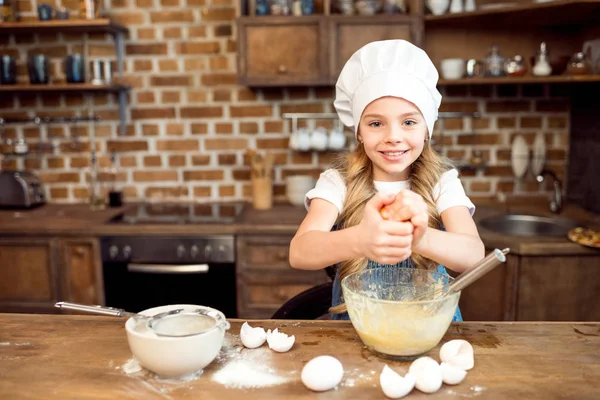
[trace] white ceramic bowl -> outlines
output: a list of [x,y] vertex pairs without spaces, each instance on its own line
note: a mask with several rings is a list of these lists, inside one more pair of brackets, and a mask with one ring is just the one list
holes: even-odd
[[440,64],[441,68],[441,74],[444,79],[451,80],[455,80],[460,79],[464,76],[466,63],[464,59],[456,58],[442,60]]
[[288,176],[286,179],[286,192],[288,200],[292,205],[300,206],[304,204],[304,198],[307,192],[311,190],[314,186],[314,179],[310,176],[297,175],[293,176]]
[[427,0],[427,4],[430,9],[434,15],[441,15],[445,13],[447,11],[450,4],[450,0]]
[[180,308],[193,310],[201,308],[211,313],[216,319],[216,325],[201,334],[184,337],[159,337],[151,331],[139,332],[134,330],[135,322],[131,318],[126,321],[125,327],[129,346],[134,356],[143,367],[163,377],[177,377],[189,374],[202,369],[213,361],[221,349],[225,332],[230,326],[223,313],[213,308],[195,305],[180,304],[156,307],[142,311],[140,314],[152,316],[164,312]]

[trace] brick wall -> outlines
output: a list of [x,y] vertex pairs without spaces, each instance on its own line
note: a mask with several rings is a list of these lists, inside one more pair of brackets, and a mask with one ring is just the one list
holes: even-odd
[[[178,199],[233,199],[250,198],[249,170],[245,164],[244,151],[250,147],[276,152],[275,192],[281,199],[285,195],[285,176],[298,173],[319,174],[333,156],[325,153],[298,154],[287,149],[291,123],[280,118],[283,112],[332,112],[333,88],[297,88],[253,90],[236,85],[235,3],[231,0],[111,0],[110,16],[131,28],[126,47],[126,80],[133,86],[129,102],[127,136],[118,138],[118,116],[116,96],[99,94],[88,100],[80,95],[6,96],[0,99],[1,115],[84,115],[91,110],[103,119],[93,128],[101,167],[109,166],[109,153],[115,151],[120,166],[118,180],[129,200],[149,198]],[[463,181],[468,193],[476,199],[495,197],[499,192],[528,196],[540,194],[542,189],[530,176],[517,184],[512,178],[510,163],[510,144],[516,133],[524,134],[530,144],[538,131],[544,132],[548,146],[548,166],[564,178],[568,147],[568,101],[560,86],[529,85],[525,86],[497,86],[450,87],[442,90],[444,97],[442,111],[480,111],[484,118],[472,121],[468,118],[448,119],[438,123],[435,136],[446,154],[457,159],[469,158],[473,149],[480,149],[490,166],[487,171],[465,172]],[[39,141],[54,144],[44,155],[30,155],[24,158],[7,157],[2,160],[3,168],[29,168],[39,174],[47,186],[50,199],[57,202],[78,202],[86,199],[91,127],[86,122],[75,125],[52,125],[42,131],[33,125],[10,125],[5,133],[10,137],[24,136],[32,146]],[[36,51],[52,55],[53,81],[63,80],[62,56],[81,50],[81,34],[60,34],[0,38],[1,51],[19,56],[20,81],[27,82],[25,65],[26,54]],[[114,57],[112,38],[93,34],[89,39],[90,56]],[[20,8],[26,18],[35,18],[35,3],[20,1]],[[330,127],[331,121],[315,121],[307,124]],[[76,12],[78,3],[68,0],[64,5]]]

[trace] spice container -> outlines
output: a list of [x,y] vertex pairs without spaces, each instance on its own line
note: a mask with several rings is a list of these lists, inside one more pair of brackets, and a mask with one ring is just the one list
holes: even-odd
[[507,75],[512,76],[524,76],[527,72],[527,68],[524,61],[523,56],[517,55],[513,58],[509,59],[506,63],[505,68]]
[[573,55],[567,67],[567,73],[571,75],[581,75],[590,74],[592,69],[590,63],[587,58],[585,53],[579,52]]
[[493,45],[490,52],[485,59],[485,64],[486,70],[484,75],[489,76],[497,77],[505,75],[505,70],[504,68],[506,59],[500,54],[498,45]]

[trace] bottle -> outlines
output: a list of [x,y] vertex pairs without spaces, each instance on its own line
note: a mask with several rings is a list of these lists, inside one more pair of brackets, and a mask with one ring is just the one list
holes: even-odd
[[551,74],[552,70],[548,60],[548,51],[546,47],[546,42],[541,42],[540,49],[537,55],[535,64],[532,71],[534,76],[547,76]]
[[18,0],[0,0],[0,23],[5,22],[17,22],[19,18],[18,17]]
[[80,17],[87,19],[94,19],[100,17],[100,0],[80,0]]
[[485,64],[486,70],[485,75],[488,76],[497,77],[505,75],[505,68],[504,70],[505,62],[505,58],[500,55],[499,48],[497,45],[493,45],[490,52],[485,59]]

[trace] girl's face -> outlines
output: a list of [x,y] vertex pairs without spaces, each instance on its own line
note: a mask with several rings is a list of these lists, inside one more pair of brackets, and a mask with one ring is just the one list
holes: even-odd
[[410,165],[421,155],[425,140],[428,135],[426,123],[419,109],[412,103],[401,98],[393,97],[382,97],[372,102],[365,108],[359,124],[358,137],[362,142],[367,155],[373,163],[374,181],[392,181],[407,180],[410,173]]

